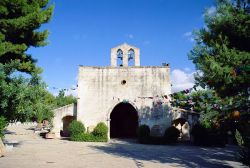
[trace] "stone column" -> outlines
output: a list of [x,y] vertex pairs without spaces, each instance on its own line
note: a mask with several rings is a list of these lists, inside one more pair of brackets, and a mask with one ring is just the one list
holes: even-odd
[[128,51],[124,50],[123,53],[123,67],[128,67]]
[[115,51],[113,50],[111,50],[111,66],[113,67],[117,67],[117,55]]
[[134,55],[135,59],[134,57],[135,65],[136,66],[140,66],[140,50],[139,49],[135,49],[134,51]]

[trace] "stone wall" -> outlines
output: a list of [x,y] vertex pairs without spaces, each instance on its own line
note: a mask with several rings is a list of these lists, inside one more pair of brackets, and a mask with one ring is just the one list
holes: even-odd
[[63,124],[62,119],[67,116],[75,116],[76,118],[77,114],[77,109],[76,104],[71,104],[58,108],[54,110],[53,109],[54,114],[53,123],[53,127],[52,132],[54,132],[56,136],[56,137],[60,137],[60,132],[63,128]]
[[146,124],[151,127],[157,124],[164,128],[170,126],[171,122],[171,114],[169,110],[169,98],[168,96],[171,92],[169,73],[170,68],[168,66],[158,67],[92,67],[80,66],[78,76],[78,94],[77,119],[83,122],[86,127],[94,127],[99,122],[105,122],[109,127],[109,122],[110,114],[115,106],[121,102],[126,102],[132,104],[138,112],[139,120],[139,124]]

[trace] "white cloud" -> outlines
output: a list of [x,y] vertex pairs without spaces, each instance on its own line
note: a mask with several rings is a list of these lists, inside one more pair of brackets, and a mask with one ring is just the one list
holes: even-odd
[[216,11],[216,7],[214,6],[212,6],[206,10],[206,14],[211,15],[213,15]]
[[186,89],[192,88],[194,85],[194,72],[190,72],[190,73],[183,71],[179,69],[174,69],[171,73],[172,92],[172,93],[180,91]]
[[194,42],[195,41],[193,35],[193,33],[189,31],[190,32],[186,32],[183,34],[185,38],[186,37],[190,42]]
[[203,13],[201,17],[204,18],[206,16],[211,16],[215,14],[216,14],[216,7],[214,6],[210,6],[212,7],[207,8],[204,13]]

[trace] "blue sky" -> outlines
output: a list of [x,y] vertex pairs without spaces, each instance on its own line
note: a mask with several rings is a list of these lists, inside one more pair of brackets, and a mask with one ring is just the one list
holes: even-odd
[[40,29],[48,29],[50,33],[48,40],[49,46],[38,48],[31,48],[28,52],[32,54],[34,58],[38,59],[38,65],[44,69],[42,76],[54,94],[57,90],[51,87],[62,88],[69,88],[74,87],[77,83],[77,74],[79,65],[94,66],[109,66],[110,62],[110,49],[122,43],[126,42],[140,48],[141,52],[141,66],[154,66],[161,65],[163,62],[170,63],[172,82],[174,86],[173,90],[179,90],[193,84],[192,74],[195,70],[192,62],[188,60],[187,54],[192,48],[195,43],[192,39],[191,32],[204,26],[204,19],[202,15],[206,9],[213,9],[214,0],[184,0],[180,1],[160,0],[62,0],[52,0],[51,3],[55,5],[54,13],[51,21],[45,25]]

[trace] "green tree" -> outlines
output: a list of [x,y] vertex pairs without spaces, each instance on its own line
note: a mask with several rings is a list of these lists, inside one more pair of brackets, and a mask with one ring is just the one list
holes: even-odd
[[212,90],[200,90],[196,91],[184,90],[185,91],[178,92],[171,95],[171,105],[174,107],[196,112],[200,114],[200,121],[206,128],[210,128],[217,122],[221,119],[225,117],[229,108],[230,104],[229,100],[223,99],[217,96],[216,92]]
[[39,29],[42,24],[46,23],[50,20],[53,10],[53,6],[47,7],[49,0],[1,0],[0,3],[0,64],[8,64],[15,60],[16,63],[14,68],[18,71],[30,73],[40,73],[41,69],[37,68],[35,64],[36,60],[32,58],[33,57],[25,52],[31,47],[36,47],[43,46],[47,44],[46,40],[48,35],[48,30],[41,31]]
[[57,95],[55,99],[56,105],[56,107],[61,107],[69,104],[76,103],[77,101],[77,99],[72,95],[65,96],[65,92],[64,90],[60,90],[58,96]]
[[[42,114],[47,118],[51,117],[52,111],[51,112],[52,107],[47,98],[51,97],[46,90],[46,86],[37,75],[41,73],[41,69],[36,66],[36,60],[26,51],[31,47],[39,47],[47,44],[46,40],[48,35],[48,31],[39,29],[42,24],[46,23],[50,20],[53,10],[53,5],[48,6],[49,0],[1,0],[0,3],[0,116],[4,117],[9,121],[27,121],[42,111]],[[31,75],[25,79],[23,76],[23,72]]]
[[3,139],[4,133],[3,132],[6,126],[7,126],[7,122],[6,122],[4,117],[0,116],[0,141],[2,137]]
[[[226,118],[228,116],[234,111],[239,111],[241,116],[238,126],[241,128],[241,133],[249,132],[249,122],[250,108],[249,99],[250,87],[249,83],[250,79],[250,46],[249,48],[250,40],[250,5],[249,0],[216,0],[216,11],[212,14],[208,12],[205,15],[205,27],[196,32],[196,44],[189,55],[189,59],[193,61],[199,73],[195,77],[197,85],[214,90],[216,94],[221,100],[223,106],[222,110],[216,116],[222,115]],[[249,146],[246,146],[247,153],[244,153],[244,158],[249,158]],[[245,134],[244,136],[248,141],[249,144],[249,134]],[[207,116],[211,115],[213,111],[208,111]]]
[[0,106],[0,116],[4,116],[8,121],[27,121],[34,117],[38,119],[51,119],[53,116],[52,110],[55,106],[54,99],[51,98],[51,94],[46,90],[46,86],[37,75],[30,78],[25,78],[22,76],[15,76],[10,78],[4,73],[3,66],[0,66]]
[[232,110],[236,109],[244,113],[249,113],[249,103],[248,98],[250,89],[249,85],[250,77],[249,73],[250,69],[250,24],[249,3],[244,0],[231,1],[227,0],[218,0],[216,4],[216,11],[212,14],[207,12],[205,15],[205,19],[206,27],[199,30],[196,34],[196,45],[190,53],[188,58],[192,60],[199,72],[196,76],[196,84],[216,91],[216,94],[222,98],[230,99],[233,103]]

